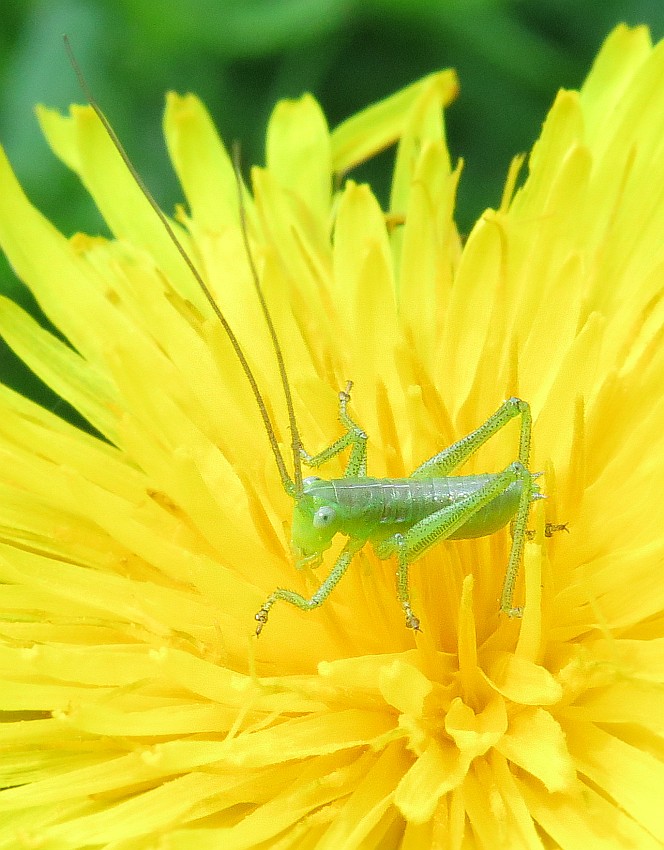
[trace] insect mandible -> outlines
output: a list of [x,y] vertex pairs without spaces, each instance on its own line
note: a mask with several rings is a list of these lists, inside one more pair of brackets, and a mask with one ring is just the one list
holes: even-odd
[[[367,435],[348,413],[352,381],[339,394],[339,419],[345,432],[327,448],[312,456],[303,449],[295,416],[292,394],[281,347],[263,292],[249,241],[238,156],[234,157],[242,236],[253,282],[276,357],[288,413],[294,476],[289,475],[266,405],[253,372],[233,330],[169,222],[130,161],[112,127],[92,95],[65,36],[65,46],[82,89],[136,183],[155,212],[227,334],[256,401],[284,489],[294,502],[290,544],[298,569],[319,564],[337,533],[348,538],[329,574],[310,598],[282,587],[270,594],[255,616],[255,635],[260,635],[276,602],[285,602],[307,612],[322,605],[344,575],[356,554],[369,542],[380,560],[395,557],[397,564],[397,595],[407,627],[418,632],[421,620],[412,610],[409,589],[409,567],[432,547],[445,540],[489,536],[513,521],[511,548],[500,600],[500,611],[518,617],[522,609],[513,606],[514,589],[525,542],[529,503],[544,497],[528,467],[532,420],[529,404],[516,396],[508,399],[474,431],[425,461],[405,479],[367,477]],[[486,442],[514,418],[520,418],[519,457],[500,472],[471,475],[453,474]],[[343,478],[326,479],[315,476],[303,478],[302,463],[316,469],[347,449],[351,450]]]

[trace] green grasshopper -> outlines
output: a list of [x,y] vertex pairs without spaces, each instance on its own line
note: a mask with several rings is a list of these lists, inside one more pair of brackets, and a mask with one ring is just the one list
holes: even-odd
[[[543,496],[528,465],[531,436],[531,414],[528,402],[511,397],[477,429],[424,462],[408,478],[386,479],[367,477],[367,435],[352,419],[347,411],[352,383],[339,393],[339,419],[346,432],[326,449],[313,456],[304,451],[297,426],[291,391],[281,347],[267,306],[250,245],[237,151],[234,158],[242,237],[254,285],[278,364],[292,438],[293,478],[289,474],[264,399],[238,339],[169,222],[133,166],[112,127],[92,95],[65,36],[65,46],[84,93],[136,183],[152,207],[224,329],[255,397],[284,490],[294,500],[291,541],[297,569],[319,564],[337,533],[348,538],[329,575],[309,599],[290,589],[277,588],[257,611],[255,634],[260,635],[276,602],[286,602],[306,612],[322,605],[344,575],[355,555],[369,542],[380,560],[397,556],[397,594],[408,628],[419,631],[420,620],[412,611],[409,592],[409,566],[442,540],[489,536],[513,520],[511,549],[500,601],[500,611],[518,617],[522,609],[513,607],[513,593],[524,545],[529,504]],[[498,473],[460,476],[451,474],[514,417],[521,418],[518,459]],[[302,462],[316,469],[349,447],[350,455],[343,478],[302,477]]]
[[[328,576],[309,599],[284,587],[274,590],[256,615],[256,635],[262,632],[273,604],[281,600],[308,612],[322,604],[343,576],[356,553],[370,542],[378,558],[397,557],[397,594],[408,628],[419,631],[420,621],[411,608],[409,589],[409,566],[433,546],[446,539],[473,538],[490,535],[514,520],[512,544],[499,609],[511,616],[519,616],[522,609],[513,607],[513,593],[524,544],[529,503],[542,497],[533,474],[527,469],[531,432],[531,415],[528,403],[512,396],[481,427],[421,464],[408,478],[386,479],[366,477],[366,434],[346,412],[352,385],[350,381],[339,395],[339,418],[346,433],[314,457],[299,449],[306,465],[317,468],[350,446],[350,456],[343,478],[327,480],[312,476],[295,485],[289,478],[282,479],[284,487],[294,500],[291,544],[298,568],[318,565],[338,532],[349,538]],[[517,415],[521,418],[519,458],[499,473],[461,476],[450,475],[478,449]]]

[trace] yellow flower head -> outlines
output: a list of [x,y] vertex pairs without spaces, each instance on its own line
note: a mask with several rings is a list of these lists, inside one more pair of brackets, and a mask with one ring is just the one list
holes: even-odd
[[[664,413],[664,44],[652,48],[646,30],[620,27],[608,38],[582,91],[558,94],[518,189],[519,161],[512,166],[499,210],[486,210],[464,243],[453,224],[454,196],[461,169],[450,164],[440,111],[457,93],[453,73],[434,74],[330,131],[313,98],[278,104],[268,125],[266,167],[254,170],[245,202],[249,243],[284,354],[302,443],[314,455],[342,436],[337,393],[353,380],[349,414],[368,434],[368,475],[399,478],[482,424],[511,395],[529,401],[534,416],[529,467],[547,498],[531,505],[522,569],[513,594],[523,618],[500,614],[499,599],[511,544],[509,527],[477,539],[438,542],[410,567],[411,600],[422,631],[407,630],[395,588],[396,557],[379,559],[365,546],[324,604],[310,612],[279,601],[257,642],[254,616],[277,586],[311,598],[345,543],[333,544],[318,571],[296,570],[289,547],[292,501],[284,490],[248,380],[210,304],[90,107],[73,107],[68,118],[40,109],[41,124],[56,155],[81,176],[114,236],[64,238],[26,201],[4,157],[0,162],[0,245],[63,338],[47,333],[11,301],[0,301],[0,332],[27,364],[87,419],[100,436],[90,436],[4,387],[0,391],[1,756],[0,847],[232,850],[243,848],[658,848],[664,841],[661,795],[664,784],[664,542],[656,481],[662,477]],[[198,100],[170,95],[164,120],[167,143],[188,204],[172,225],[246,353],[282,447],[291,441],[280,379],[243,241],[233,166]],[[399,144],[388,211],[382,209],[368,186],[339,179],[355,164],[395,141]],[[456,474],[499,473],[519,457],[519,428],[514,421],[494,435]],[[316,474],[340,478],[347,455],[338,454]]]

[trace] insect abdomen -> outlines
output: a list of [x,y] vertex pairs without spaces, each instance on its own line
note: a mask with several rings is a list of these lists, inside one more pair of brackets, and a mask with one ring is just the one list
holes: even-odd
[[[337,479],[326,483],[333,488],[335,501],[342,517],[341,529],[343,533],[366,538],[383,538],[405,528],[409,528],[418,521],[477,491],[494,477],[490,474],[421,479],[387,479],[359,478]],[[501,528],[512,519],[517,509],[521,485],[517,482],[468,519],[463,525],[450,535],[451,538],[465,538],[489,535]]]

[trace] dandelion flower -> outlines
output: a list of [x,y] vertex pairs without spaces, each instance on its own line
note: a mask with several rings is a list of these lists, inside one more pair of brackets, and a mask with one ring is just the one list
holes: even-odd
[[[89,848],[496,848],[662,847],[664,616],[662,515],[655,489],[664,472],[660,443],[664,424],[664,43],[653,48],[646,30],[620,27],[609,37],[581,91],[558,94],[519,186],[515,160],[499,209],[484,212],[464,244],[452,220],[459,171],[446,150],[441,110],[457,92],[453,73],[434,74],[330,131],[312,97],[277,105],[268,127],[266,168],[256,169],[246,202],[250,241],[293,385],[297,418],[307,449],[317,451],[340,435],[335,394],[352,378],[352,412],[369,436],[369,473],[399,477],[477,426],[510,394],[529,400],[534,414],[531,470],[541,472],[546,501],[534,504],[516,601],[525,606],[522,620],[498,614],[498,601],[510,543],[509,528],[483,539],[440,543],[411,568],[412,597],[423,631],[406,630],[394,586],[394,564],[363,550],[327,602],[313,613],[277,604],[259,641],[253,636],[255,613],[277,585],[311,594],[333,558],[317,571],[294,571],[288,547],[291,500],[283,491],[250,388],[208,303],[89,107],[74,107],[67,118],[41,109],[41,124],[55,153],[78,174],[110,227],[113,239],[60,235],[25,199],[4,157],[0,163],[0,241],[9,261],[63,337],[55,338],[9,300],[0,304],[0,331],[28,366],[83,415],[99,436],[84,433],[4,387],[0,393],[1,754],[0,847]],[[247,354],[284,445],[290,441],[279,379],[243,247],[232,165],[201,104],[194,97],[168,97],[165,136],[187,203],[173,225]],[[398,146],[389,210],[382,209],[368,186],[333,179],[394,141]],[[517,456],[518,431],[510,424],[475,455],[464,471],[500,471]],[[546,521],[568,529],[545,537]],[[323,470],[338,477],[341,457]]]

